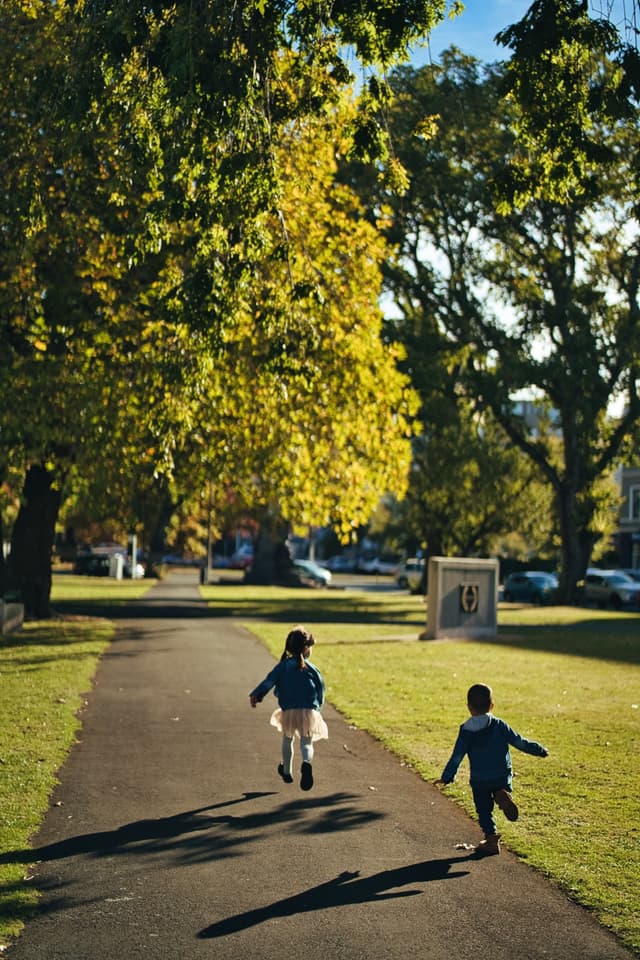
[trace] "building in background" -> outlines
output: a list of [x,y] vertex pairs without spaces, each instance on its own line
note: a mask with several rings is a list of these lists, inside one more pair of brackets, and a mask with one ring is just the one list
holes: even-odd
[[625,467],[621,473],[621,491],[623,499],[621,507],[619,531],[617,539],[617,544],[621,567],[626,568],[640,569],[640,465],[632,467]]

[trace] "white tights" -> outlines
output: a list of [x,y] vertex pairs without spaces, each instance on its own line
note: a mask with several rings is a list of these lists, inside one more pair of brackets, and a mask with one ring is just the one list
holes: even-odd
[[[282,741],[282,754],[284,773],[291,774],[294,754],[294,737],[283,736]],[[303,762],[312,763],[314,752],[312,737],[301,737],[301,753]]]

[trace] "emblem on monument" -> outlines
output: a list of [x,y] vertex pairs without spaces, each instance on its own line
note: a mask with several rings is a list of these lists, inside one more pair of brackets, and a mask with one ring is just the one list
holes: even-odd
[[479,601],[479,584],[475,583],[460,584],[460,609],[464,612],[470,614],[478,611]]

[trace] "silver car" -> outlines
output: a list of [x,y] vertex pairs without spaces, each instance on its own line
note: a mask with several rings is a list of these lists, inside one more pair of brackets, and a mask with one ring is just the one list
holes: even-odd
[[586,602],[595,604],[600,607],[610,606],[618,610],[624,606],[640,606],[640,584],[623,571],[617,570],[602,570],[593,568],[588,570],[585,578],[583,590],[583,597]]

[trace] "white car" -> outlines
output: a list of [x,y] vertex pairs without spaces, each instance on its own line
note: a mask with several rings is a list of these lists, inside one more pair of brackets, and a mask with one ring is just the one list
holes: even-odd
[[425,585],[425,563],[424,559],[418,558],[409,558],[402,563],[397,572],[395,577],[398,587],[402,589],[408,589],[412,594],[424,591]]
[[294,569],[301,581],[311,586],[319,586],[324,587],[328,586],[332,579],[332,575],[330,571],[309,560],[293,560]]

